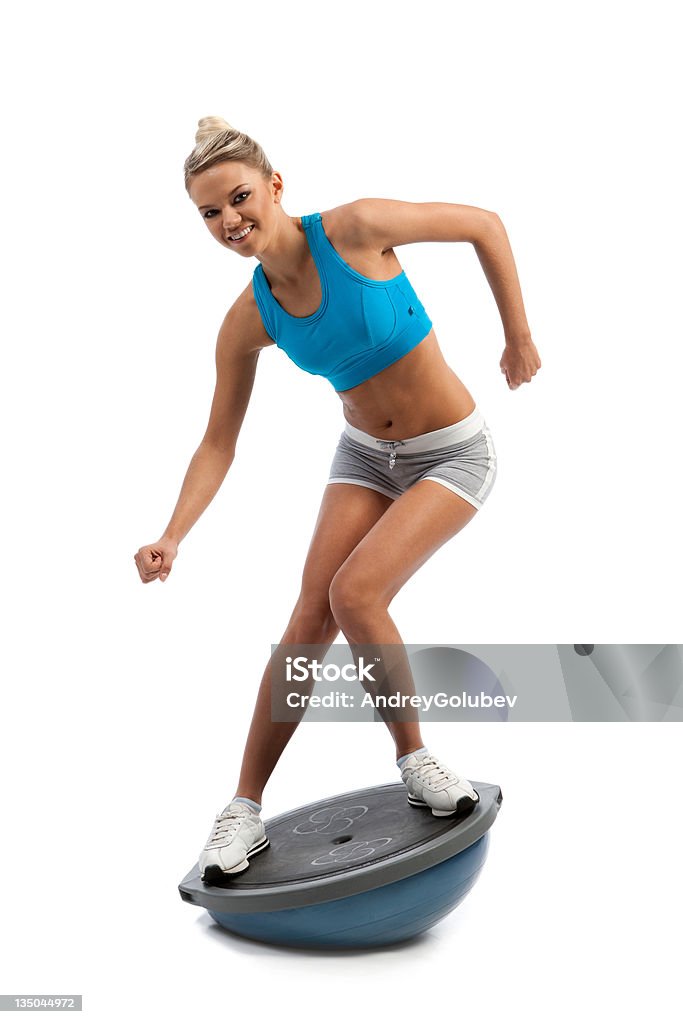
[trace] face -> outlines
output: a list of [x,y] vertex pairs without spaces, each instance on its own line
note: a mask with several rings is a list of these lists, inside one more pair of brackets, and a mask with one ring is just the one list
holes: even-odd
[[278,172],[273,172],[271,181],[267,181],[259,171],[242,163],[232,162],[223,162],[205,170],[193,177],[189,185],[189,193],[211,233],[221,245],[250,257],[264,249],[273,229],[282,191],[282,179]]

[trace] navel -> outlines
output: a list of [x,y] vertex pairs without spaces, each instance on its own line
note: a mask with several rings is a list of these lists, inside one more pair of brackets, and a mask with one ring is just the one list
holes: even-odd
[[393,425],[393,421],[392,420],[388,420],[385,424],[385,429],[390,427]]

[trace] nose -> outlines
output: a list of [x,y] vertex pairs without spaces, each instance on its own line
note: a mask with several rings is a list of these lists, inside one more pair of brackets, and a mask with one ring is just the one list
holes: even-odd
[[235,218],[234,211],[227,211],[223,218],[224,231],[228,234],[234,233],[235,231],[239,229],[241,222],[241,217]]

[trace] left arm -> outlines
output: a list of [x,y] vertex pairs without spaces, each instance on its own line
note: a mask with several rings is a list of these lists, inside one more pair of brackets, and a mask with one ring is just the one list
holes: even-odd
[[349,221],[358,240],[382,253],[398,245],[421,241],[467,241],[473,245],[497,304],[502,320],[505,338],[505,349],[500,365],[511,390],[532,379],[541,364],[527,320],[514,259],[504,225],[497,213],[476,207],[446,203],[414,203],[383,199],[360,199],[347,206]]

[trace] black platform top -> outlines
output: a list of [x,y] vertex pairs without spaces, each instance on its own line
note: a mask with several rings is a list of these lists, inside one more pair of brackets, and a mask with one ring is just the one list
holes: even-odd
[[429,809],[409,806],[404,783],[389,784],[345,793],[291,810],[264,822],[270,846],[253,858],[247,871],[217,885],[205,885],[201,880],[197,863],[178,886],[183,900],[224,913],[267,911],[311,905],[364,892],[420,872],[457,854],[476,842],[492,825],[503,798],[499,787],[492,784],[471,782],[481,799],[464,818],[435,817]]

